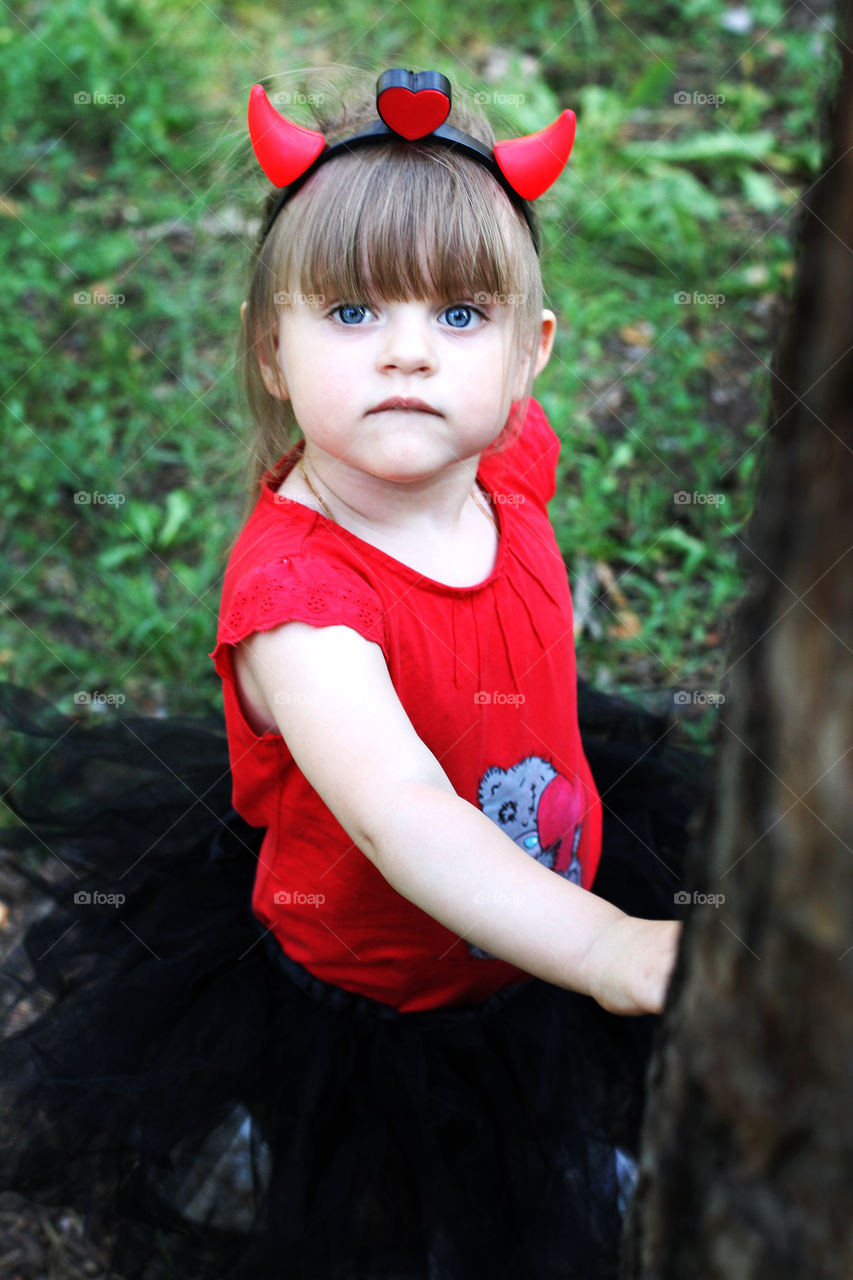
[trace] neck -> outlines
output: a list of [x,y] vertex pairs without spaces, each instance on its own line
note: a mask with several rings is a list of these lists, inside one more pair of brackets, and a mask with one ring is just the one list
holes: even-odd
[[376,530],[387,534],[425,536],[430,532],[445,533],[457,528],[475,485],[479,455],[461,460],[430,476],[409,480],[374,476],[327,454],[306,442],[303,459],[307,482],[327,515],[356,532],[360,530]]

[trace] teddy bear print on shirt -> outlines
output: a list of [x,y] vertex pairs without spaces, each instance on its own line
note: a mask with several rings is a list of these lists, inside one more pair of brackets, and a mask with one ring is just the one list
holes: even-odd
[[[508,769],[491,767],[484,773],[478,788],[478,803],[483,812],[490,818],[526,852],[550,869],[577,884],[581,884],[581,866],[577,853],[581,837],[586,798],[580,778],[569,779],[558,773],[551,763],[540,757],[530,756]],[[472,955],[479,958],[492,958],[489,953],[472,944],[468,944]]]

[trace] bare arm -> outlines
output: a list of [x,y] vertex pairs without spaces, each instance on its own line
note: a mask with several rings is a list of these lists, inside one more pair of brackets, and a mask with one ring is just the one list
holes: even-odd
[[538,978],[591,995],[616,1013],[659,1011],[674,958],[679,925],[633,919],[604,900],[557,875],[526,854],[481,811],[457,795],[438,761],[416,734],[394,691],[381,650],[347,627],[317,628],[294,622],[251,637],[237,650],[237,669],[247,671],[262,694],[299,768],[356,844],[397,891],[455,933]]

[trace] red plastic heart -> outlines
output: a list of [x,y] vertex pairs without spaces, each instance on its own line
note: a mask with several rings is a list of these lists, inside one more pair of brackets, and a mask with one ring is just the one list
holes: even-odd
[[450,103],[445,93],[434,89],[425,89],[414,91],[404,87],[390,87],[379,95],[377,105],[380,116],[391,129],[408,140],[415,140],[425,136],[440,126],[449,115]]

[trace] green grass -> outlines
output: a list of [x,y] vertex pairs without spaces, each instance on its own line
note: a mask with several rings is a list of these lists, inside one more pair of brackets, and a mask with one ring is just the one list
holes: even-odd
[[[375,71],[387,65],[436,66],[470,89],[523,98],[500,106],[498,133],[534,131],[569,104],[579,113],[578,141],[567,173],[543,204],[545,287],[561,326],[554,356],[536,389],[564,443],[552,515],[573,582],[599,598],[578,641],[579,670],[602,687],[639,690],[716,689],[724,671],[724,630],[742,587],[737,551],[750,510],[765,416],[768,360],[791,282],[793,202],[819,169],[818,102],[836,63],[821,19],[768,0],[751,7],[756,24],[746,36],[725,31],[718,0],[650,7],[636,0],[605,5],[413,3],[275,7],[258,4],[190,6],[169,0],[99,5],[55,0],[21,5],[2,19],[0,270],[3,441],[8,462],[0,481],[3,514],[0,653],[6,676],[72,708],[78,690],[121,694],[135,710],[197,710],[219,706],[219,684],[209,663],[224,556],[241,512],[249,426],[237,395],[236,339],[251,237],[244,228],[266,186],[247,150],[244,101],[253,80],[337,61]],[[723,495],[715,503],[674,501],[678,492]],[[107,498],[80,504],[80,492]],[[108,300],[81,303],[80,292]]]

